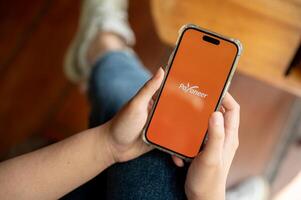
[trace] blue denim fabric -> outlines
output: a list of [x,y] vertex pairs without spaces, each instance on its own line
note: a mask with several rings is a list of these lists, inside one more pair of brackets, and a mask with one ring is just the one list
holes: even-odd
[[[184,185],[187,169],[187,167],[181,168],[176,167],[173,163],[170,155],[157,150],[154,150],[133,160],[123,163],[119,163],[112,166],[87,183],[62,198],[65,199],[94,199],[125,200],[129,199],[137,200],[141,199],[145,200],[156,199],[169,200],[182,199],[186,199],[184,191]],[[127,51],[120,51],[118,52],[110,52],[103,56],[94,66],[90,77],[89,86],[89,95],[91,106],[90,127],[97,126],[109,120],[119,111],[121,107],[131,99],[150,77],[151,75],[142,65],[135,55]]]

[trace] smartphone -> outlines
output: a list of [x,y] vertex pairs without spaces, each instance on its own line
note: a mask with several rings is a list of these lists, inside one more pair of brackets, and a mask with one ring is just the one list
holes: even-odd
[[215,111],[219,109],[222,100],[231,82],[237,63],[242,51],[242,46],[239,40],[226,37],[191,24],[182,27],[174,50],[170,57],[166,70],[164,79],[157,96],[149,116],[143,132],[143,138],[145,142],[159,149],[187,160],[194,158],[200,151],[204,145],[207,133],[209,117]]

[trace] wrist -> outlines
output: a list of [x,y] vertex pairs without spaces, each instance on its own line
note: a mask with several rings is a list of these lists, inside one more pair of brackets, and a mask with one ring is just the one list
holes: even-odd
[[95,128],[95,133],[97,136],[96,141],[97,139],[98,143],[97,147],[98,147],[97,151],[99,159],[100,160],[105,163],[107,167],[116,163],[116,159],[114,158],[114,154],[112,149],[111,146],[112,146],[109,137],[109,132],[107,127],[106,124],[104,124]]

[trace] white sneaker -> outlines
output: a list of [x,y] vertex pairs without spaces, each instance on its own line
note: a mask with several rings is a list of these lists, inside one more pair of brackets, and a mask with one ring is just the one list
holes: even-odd
[[236,187],[232,188],[226,192],[226,200],[267,200],[269,195],[269,185],[267,181],[261,177],[252,177],[238,184]]
[[100,31],[112,32],[122,37],[129,46],[134,45],[135,41],[135,37],[133,32],[129,25],[127,15],[127,10],[128,4],[127,0],[84,0],[82,4],[81,13],[78,30],[69,48],[65,57],[64,64],[64,71],[68,79],[73,82],[78,82],[86,79],[89,75],[91,68],[88,63],[86,58],[88,49],[91,42],[94,38],[96,34]]

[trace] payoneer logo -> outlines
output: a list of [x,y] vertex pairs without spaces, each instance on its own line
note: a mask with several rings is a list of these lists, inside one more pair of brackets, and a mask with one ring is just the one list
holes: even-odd
[[200,87],[196,86],[190,86],[189,82],[188,84],[187,82],[187,85],[186,85],[182,83],[179,86],[180,89],[186,93],[189,93],[193,95],[198,96],[202,98],[205,98],[209,95],[207,94],[206,94],[197,90]]

